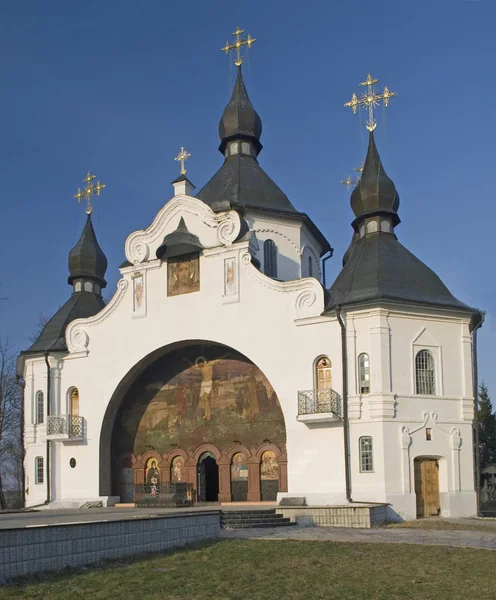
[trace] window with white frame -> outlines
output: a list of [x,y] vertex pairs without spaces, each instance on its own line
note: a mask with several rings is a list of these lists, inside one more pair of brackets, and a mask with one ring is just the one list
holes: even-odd
[[267,239],[264,243],[263,249],[264,259],[264,274],[268,276],[268,277],[277,278],[277,248],[275,243],[272,239]]
[[40,424],[44,423],[44,395],[42,391],[38,391],[36,394],[35,411],[35,423]]
[[359,460],[360,472],[373,472],[373,453],[372,436],[364,436],[359,439]]
[[428,350],[423,349],[418,352],[415,359],[416,385],[416,393],[423,395],[435,395],[435,365],[432,353]]
[[370,391],[370,363],[368,354],[363,353],[358,356],[358,369],[359,391],[360,394],[368,394]]
[[43,484],[44,480],[44,458],[40,456],[39,456],[35,458],[35,483],[38,484]]

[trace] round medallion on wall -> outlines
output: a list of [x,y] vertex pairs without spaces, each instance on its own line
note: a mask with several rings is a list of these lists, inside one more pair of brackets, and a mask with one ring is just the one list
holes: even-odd
[[71,468],[75,468],[76,464],[76,460],[75,458],[71,458],[70,461],[70,466]]

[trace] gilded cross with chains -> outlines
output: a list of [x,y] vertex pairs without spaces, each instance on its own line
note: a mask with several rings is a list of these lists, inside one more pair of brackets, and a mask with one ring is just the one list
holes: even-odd
[[78,192],[74,196],[78,201],[79,204],[83,199],[87,202],[86,212],[89,216],[93,209],[91,202],[91,198],[95,193],[98,197],[101,191],[106,187],[106,184],[101,184],[99,180],[96,184],[92,181],[97,177],[93,175],[88,171],[87,176],[83,180],[84,185],[85,183],[85,188],[83,189],[78,188]]
[[181,176],[186,174],[186,170],[184,165],[185,161],[192,155],[189,152],[185,151],[184,147],[181,147],[181,149],[177,156],[173,159],[176,161],[180,162],[181,166],[180,172]]
[[390,92],[387,86],[385,86],[382,94],[378,94],[374,89],[374,85],[378,83],[380,80],[372,78],[371,74],[369,73],[366,80],[358,85],[362,87],[366,87],[367,91],[363,93],[359,99],[355,93],[352,94],[351,100],[343,105],[346,107],[350,107],[353,109],[353,113],[356,113],[358,108],[362,107],[368,110],[368,120],[366,126],[371,133],[376,127],[377,123],[374,117],[373,111],[374,107],[378,105],[382,99],[384,106],[388,106],[390,98],[398,94],[394,92]]
[[243,60],[241,56],[241,47],[246,45],[249,49],[252,44],[257,40],[249,35],[249,33],[246,40],[241,39],[241,36],[245,31],[238,26],[235,31],[231,34],[236,37],[236,41],[230,45],[228,40],[225,46],[220,50],[228,54],[231,50],[236,53],[236,57],[234,61],[237,67],[242,64]]
[[359,182],[363,171],[364,165],[362,162],[358,168],[354,168],[354,171],[360,173],[360,176],[351,178],[349,174],[345,180],[341,180],[341,183],[347,187],[348,191],[353,184],[354,188]]

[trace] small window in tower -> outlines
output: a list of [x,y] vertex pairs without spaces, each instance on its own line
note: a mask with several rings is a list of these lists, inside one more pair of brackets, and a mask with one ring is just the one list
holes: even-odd
[[43,457],[39,456],[35,458],[35,483],[38,484],[43,484],[44,482],[44,461]]
[[368,394],[370,391],[370,366],[369,357],[367,353],[363,353],[359,355],[358,362],[358,368],[359,388],[360,394]]
[[309,256],[308,259],[308,276],[311,277],[313,276],[313,261],[311,256]]
[[360,472],[373,472],[373,454],[372,437],[368,436],[364,436],[359,439],[359,462]]
[[264,241],[264,274],[268,276],[268,277],[277,278],[277,249],[276,245],[273,240],[269,239]]
[[431,352],[428,350],[420,350],[417,354],[415,359],[416,381],[416,393],[423,395],[435,395],[435,368],[434,359]]
[[41,390],[36,393],[35,419],[35,424],[44,424],[44,395]]
[[426,428],[426,441],[431,441],[432,439],[432,429],[430,428]]

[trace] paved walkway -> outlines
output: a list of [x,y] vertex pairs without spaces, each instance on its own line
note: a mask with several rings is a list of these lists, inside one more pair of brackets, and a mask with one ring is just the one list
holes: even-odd
[[390,543],[424,544],[457,547],[466,547],[496,550],[496,531],[442,531],[411,529],[384,529],[380,528],[366,529],[354,529],[323,527],[301,527],[295,526],[284,528],[253,529],[239,530],[225,530],[221,532],[221,538],[265,539],[274,540],[280,540],[284,539],[341,542]]

